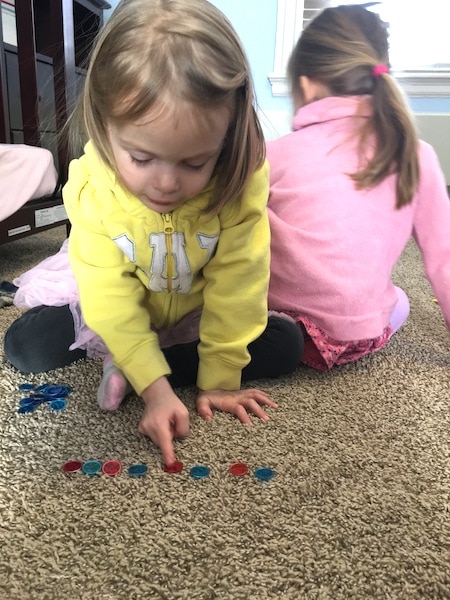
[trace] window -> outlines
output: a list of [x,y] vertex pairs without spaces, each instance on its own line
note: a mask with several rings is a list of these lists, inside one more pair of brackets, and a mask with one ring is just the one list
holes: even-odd
[[16,31],[15,26],[15,0],[1,0],[1,15],[3,34],[3,41],[13,45],[17,45]]
[[427,0],[426,11],[422,3],[405,0],[385,0],[377,2],[367,2],[355,0],[278,0],[276,49],[274,71],[269,77],[272,87],[273,96],[286,96],[289,92],[285,70],[289,55],[304,26],[325,7],[343,4],[361,4],[370,5],[369,9],[378,13],[384,21],[389,24],[390,38],[390,56],[393,74],[409,96],[437,97],[450,96],[450,45],[448,41],[448,25],[450,21],[450,3],[446,0]]

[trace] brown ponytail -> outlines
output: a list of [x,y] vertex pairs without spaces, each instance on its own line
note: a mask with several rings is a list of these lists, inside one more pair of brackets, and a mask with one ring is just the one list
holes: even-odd
[[374,154],[370,157],[361,170],[350,175],[357,188],[373,188],[392,173],[397,173],[396,194],[396,207],[399,208],[411,202],[418,185],[419,176],[417,135],[411,114],[402,93],[387,69],[373,70],[380,64],[389,66],[388,45],[388,35],[385,25],[378,16],[360,6],[353,5],[324,9],[303,32],[289,60],[288,69],[293,95],[298,96],[298,84],[300,76],[304,75],[325,84],[332,96],[371,95],[373,110],[372,117],[360,133],[361,137],[360,150],[364,159],[367,140],[374,134],[376,142]]

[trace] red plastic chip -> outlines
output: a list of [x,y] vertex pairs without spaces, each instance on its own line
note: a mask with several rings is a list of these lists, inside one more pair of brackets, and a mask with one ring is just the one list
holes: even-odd
[[174,461],[173,463],[164,465],[164,470],[169,473],[178,473],[182,471],[184,466],[182,462],[180,461]]
[[118,475],[121,471],[122,467],[121,463],[117,460],[110,460],[105,462],[102,466],[102,472],[106,475],[110,476],[114,476]]
[[229,468],[229,472],[233,475],[238,476],[243,476],[247,474],[249,470],[248,466],[244,463],[240,462],[237,462],[232,464]]
[[63,464],[62,468],[63,472],[67,475],[73,475],[81,471],[82,466],[82,462],[81,461],[73,460],[74,461],[69,461]]

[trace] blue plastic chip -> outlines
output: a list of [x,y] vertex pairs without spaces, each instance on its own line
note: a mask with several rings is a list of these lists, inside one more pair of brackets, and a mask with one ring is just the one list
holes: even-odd
[[24,384],[20,384],[18,389],[22,391],[29,391],[34,389],[34,384],[30,383],[22,383]]
[[22,414],[34,412],[34,411],[37,407],[37,404],[27,404],[29,405],[21,406],[17,411],[17,413]]
[[137,478],[142,477],[147,473],[148,469],[146,465],[144,464],[133,464],[128,468],[128,472],[129,476]]
[[190,476],[194,478],[195,479],[201,479],[209,476],[211,470],[207,467],[202,465],[198,465],[193,467],[190,469]]
[[65,400],[62,398],[57,398],[59,399],[55,399],[50,402],[49,403],[49,408],[55,411],[60,411],[66,408],[67,404]]
[[275,473],[272,469],[268,468],[261,467],[256,469],[255,469],[254,473],[255,477],[261,481],[267,481],[271,479],[275,476]]
[[102,468],[102,464],[100,461],[94,460],[90,460],[85,462],[84,462],[82,466],[82,472],[85,474],[89,476],[93,476],[98,475],[101,473]]
[[66,397],[71,390],[72,389],[68,386],[56,385],[51,385],[46,388],[44,392],[47,396],[56,397]]
[[34,397],[26,397],[22,398],[19,402],[19,406],[21,407],[30,406],[37,406],[41,403],[41,399],[37,399],[33,396]]
[[36,393],[37,392],[40,392],[44,393],[49,386],[49,384],[41,384],[35,388]]

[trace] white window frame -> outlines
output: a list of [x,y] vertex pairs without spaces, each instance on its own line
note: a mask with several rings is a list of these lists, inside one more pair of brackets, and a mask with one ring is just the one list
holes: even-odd
[[[289,84],[286,72],[286,65],[291,52],[301,32],[303,18],[304,0],[278,0],[277,15],[277,22],[274,69],[268,76],[272,89],[272,96],[290,96]],[[394,71],[393,75],[397,80],[408,97],[450,97],[450,69],[428,70],[423,69],[419,70],[410,70]]]

